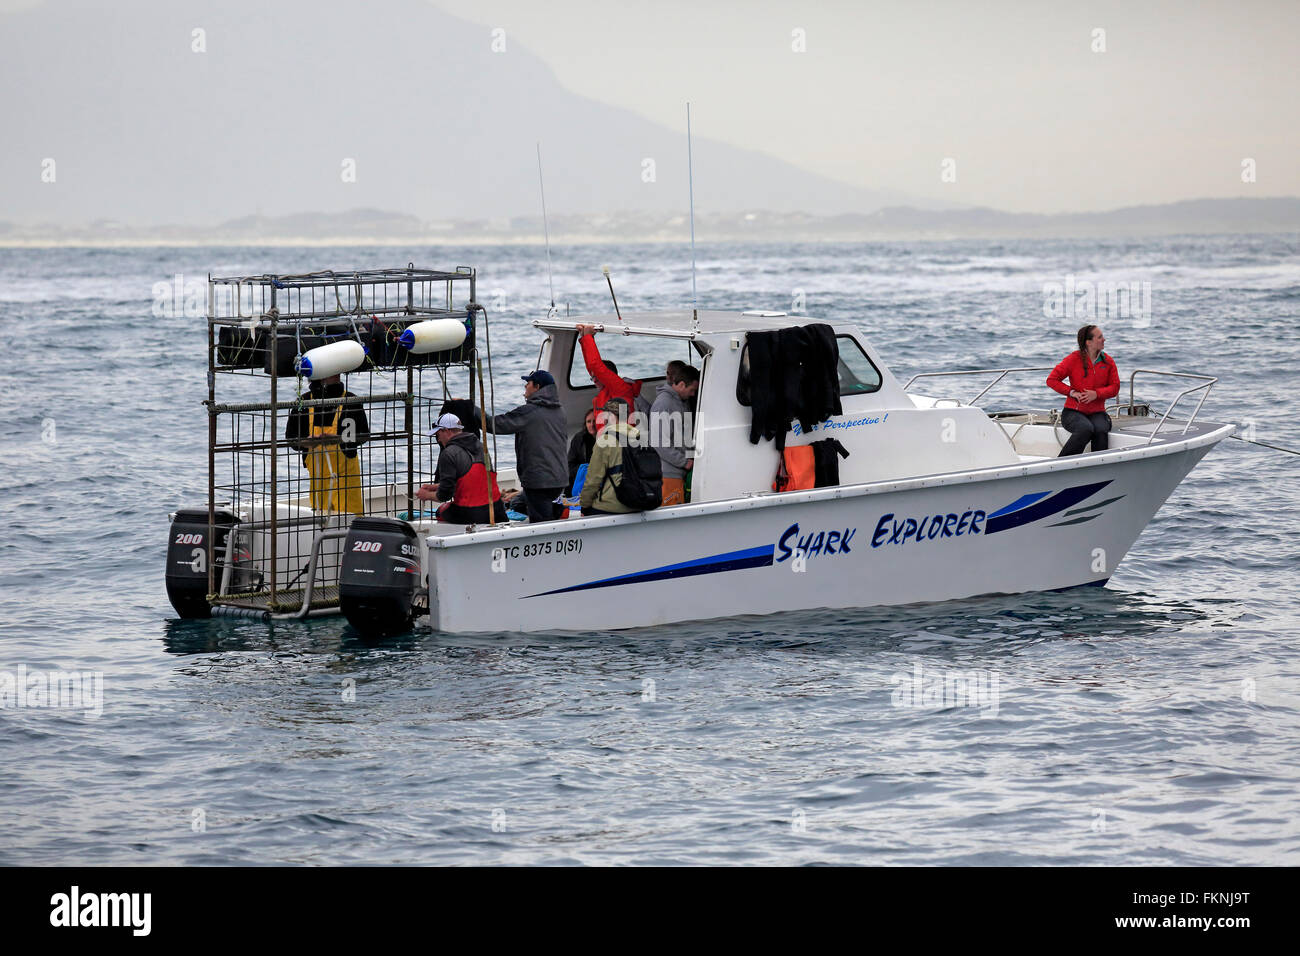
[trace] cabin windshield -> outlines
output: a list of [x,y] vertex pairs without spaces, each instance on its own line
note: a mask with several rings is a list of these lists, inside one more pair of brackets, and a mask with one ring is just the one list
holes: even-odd
[[[664,380],[667,363],[675,359],[700,368],[703,354],[689,340],[646,335],[621,335],[611,332],[597,335],[596,342],[602,358],[615,363],[620,377],[644,381]],[[594,393],[597,388],[586,368],[582,351],[575,337],[568,374],[568,387],[573,391],[590,390]],[[651,400],[654,394],[646,394]]]
[[[860,343],[850,335],[838,334],[836,340],[839,354],[837,368],[840,397],[878,392],[882,385],[882,377],[879,370],[861,347]],[[751,407],[749,348],[747,343],[742,351],[737,382],[736,394],[738,403],[745,407]]]
[[882,382],[881,374],[863,350],[858,342],[850,336],[836,335],[839,353],[838,372],[840,395],[845,396],[875,392],[880,389]]

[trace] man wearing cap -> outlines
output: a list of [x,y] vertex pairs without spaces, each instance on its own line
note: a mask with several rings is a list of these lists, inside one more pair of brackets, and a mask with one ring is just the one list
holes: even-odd
[[515,435],[515,448],[518,477],[524,493],[529,522],[551,521],[563,516],[566,507],[555,504],[555,499],[565,492],[568,479],[567,447],[568,438],[565,414],[561,406],[554,378],[547,370],[536,370],[523,377],[525,403],[507,412],[486,418],[486,431],[500,435],[511,434]]
[[416,491],[416,497],[423,501],[436,501],[445,503],[438,509],[438,520],[461,524],[486,523],[490,521],[489,504],[493,505],[497,518],[504,518],[495,472],[489,472],[485,463],[484,451],[478,438],[474,433],[464,431],[461,421],[455,414],[440,415],[430,432],[442,447],[435,473],[435,484],[424,484]]

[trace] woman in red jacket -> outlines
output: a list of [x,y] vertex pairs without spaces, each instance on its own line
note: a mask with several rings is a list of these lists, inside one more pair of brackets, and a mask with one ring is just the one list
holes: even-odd
[[[1068,398],[1060,421],[1071,434],[1058,457],[1079,454],[1090,441],[1093,452],[1107,450],[1111,420],[1105,412],[1105,401],[1116,396],[1121,388],[1115,362],[1103,352],[1105,342],[1102,330],[1094,325],[1085,325],[1078,332],[1079,350],[1070,354],[1058,364],[1047,378],[1046,385]],[[1064,384],[1068,377],[1070,385]]]
[[642,389],[641,381],[629,381],[619,377],[616,364],[602,358],[600,354],[594,338],[597,330],[595,324],[579,324],[575,326],[587,371],[599,389],[593,400],[593,409],[599,413],[611,399],[618,398],[625,399],[629,404],[634,406]]

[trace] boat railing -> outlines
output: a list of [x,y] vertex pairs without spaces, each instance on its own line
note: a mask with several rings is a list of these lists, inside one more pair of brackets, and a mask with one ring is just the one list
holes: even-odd
[[1135,381],[1138,374],[1163,376],[1199,380],[1200,384],[1182,390],[1165,411],[1157,425],[1152,431],[1147,444],[1151,444],[1178,403],[1186,396],[1194,392],[1203,390],[1199,400],[1191,416],[1187,421],[1181,434],[1186,434],[1196,419],[1212,386],[1217,382],[1217,378],[1201,374],[1148,369],[1135,369],[1130,376],[1130,407],[1134,405]]
[[[1184,397],[1198,391],[1202,391],[1199,401],[1180,434],[1186,434],[1194,423],[1212,386],[1217,382],[1217,378],[1201,374],[1150,369],[1136,369],[1130,374],[1129,403],[1125,407],[1117,402],[1112,408],[1117,411],[1122,408],[1134,409],[1138,407],[1135,397],[1135,380],[1138,375],[1163,376],[1196,380],[1201,383],[1180,391],[1165,411],[1149,437],[1147,444],[1151,444],[1164,426],[1173,410]],[[1047,372],[1053,370],[1053,366],[1036,367],[1014,367],[995,369],[980,369],[917,373],[910,378],[902,388],[907,392],[914,383],[921,379],[979,375],[996,377],[970,399],[961,404],[974,405],[1009,375],[1014,373]]]
[[1011,373],[1038,372],[1047,372],[1052,370],[1053,366],[1041,367],[1014,367],[998,369],[980,369],[936,372],[925,372],[914,374],[903,387],[906,392],[918,379],[978,375],[996,375],[997,377],[971,399],[962,403],[968,405],[973,405],[993,388],[1001,382]]

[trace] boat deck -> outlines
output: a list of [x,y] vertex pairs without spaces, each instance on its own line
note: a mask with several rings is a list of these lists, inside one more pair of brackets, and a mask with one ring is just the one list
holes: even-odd
[[1155,437],[1151,444],[1163,444],[1200,437],[1222,427],[1224,423],[1219,423],[1200,420],[1194,421],[1189,425],[1183,421],[1166,420],[1162,427],[1157,416],[1122,416],[1114,416],[1113,434],[1119,432],[1128,435],[1149,437],[1155,432]]
[[[218,595],[209,595],[208,600],[213,605],[269,612],[274,614],[298,612],[302,607],[306,589],[278,590],[273,603],[269,590],[265,592],[237,593]],[[313,587],[310,609],[317,609],[337,607],[339,602],[339,588],[335,585]]]

